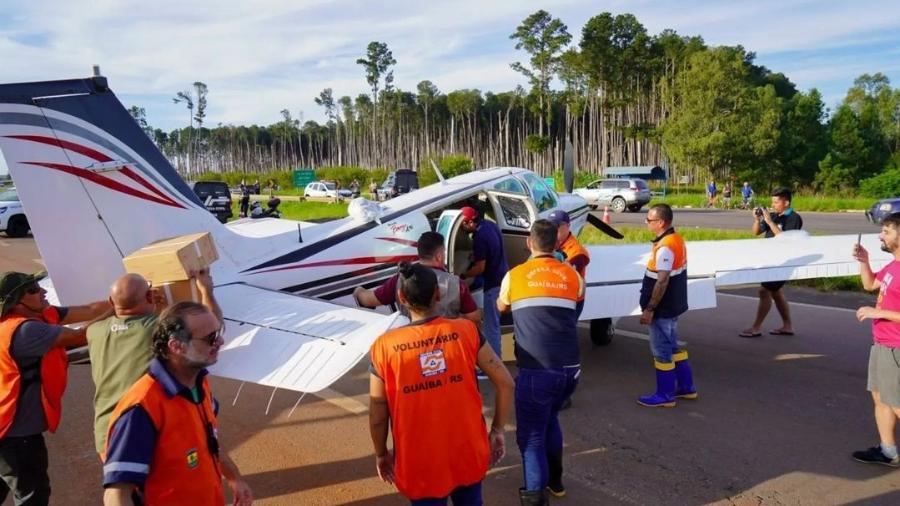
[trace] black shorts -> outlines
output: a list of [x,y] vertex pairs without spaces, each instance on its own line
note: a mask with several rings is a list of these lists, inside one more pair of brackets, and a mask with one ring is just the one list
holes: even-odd
[[760,285],[765,289],[771,292],[777,292],[785,285],[786,281],[777,281],[773,282],[764,282]]

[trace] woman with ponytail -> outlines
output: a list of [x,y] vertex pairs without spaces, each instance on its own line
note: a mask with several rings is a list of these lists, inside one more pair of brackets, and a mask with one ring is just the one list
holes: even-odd
[[[403,262],[399,266],[398,298],[410,314],[411,324],[389,331],[378,338],[371,348],[370,401],[370,429],[376,456],[376,466],[379,477],[392,485],[413,504],[445,504],[448,498],[456,505],[481,505],[481,483],[490,465],[497,463],[505,454],[504,430],[511,411],[513,395],[513,381],[507,369],[481,335],[473,322],[463,319],[448,319],[434,314],[440,292],[436,275],[428,266]],[[476,366],[485,372],[496,389],[494,416],[489,432],[482,414],[482,401],[475,374]],[[393,435],[393,451],[387,449],[388,428]]]

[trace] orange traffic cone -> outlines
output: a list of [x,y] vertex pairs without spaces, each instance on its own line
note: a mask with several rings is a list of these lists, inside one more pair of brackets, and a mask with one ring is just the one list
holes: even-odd
[[607,224],[611,224],[611,215],[610,215],[608,206],[604,206],[604,212],[602,217],[602,221]]

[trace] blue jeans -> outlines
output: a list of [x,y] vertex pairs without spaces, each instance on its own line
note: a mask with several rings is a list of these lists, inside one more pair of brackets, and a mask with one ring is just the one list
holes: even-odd
[[677,331],[677,317],[672,318],[653,318],[650,324],[650,345],[651,351],[654,357],[658,362],[669,363],[673,361],[672,355],[679,351]]
[[501,345],[500,315],[497,309],[496,304],[499,295],[500,287],[493,288],[484,290],[483,301],[483,313],[481,331],[487,341],[498,356],[502,356]]
[[454,506],[480,506],[483,504],[482,499],[482,481],[472,485],[458,487],[452,491],[448,497],[438,498],[427,498],[411,500],[411,505],[416,506],[444,506],[448,504],[448,498],[452,500]]
[[563,447],[563,438],[558,419],[558,412],[565,400],[569,398],[576,388],[580,374],[580,368],[565,368],[561,369],[520,369],[516,379],[515,392],[515,402],[517,429],[516,434],[517,443],[523,460],[524,488],[529,491],[542,490],[547,486],[549,477],[548,471],[547,454],[562,457]]

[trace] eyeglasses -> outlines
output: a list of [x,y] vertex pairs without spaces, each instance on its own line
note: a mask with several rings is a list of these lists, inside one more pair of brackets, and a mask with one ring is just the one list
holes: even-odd
[[191,340],[195,340],[204,341],[210,346],[215,346],[224,333],[224,328],[220,328],[203,337],[192,337]]
[[649,224],[649,223],[657,221],[663,221],[660,219],[653,219],[645,218],[645,222]]

